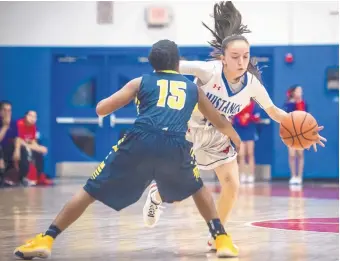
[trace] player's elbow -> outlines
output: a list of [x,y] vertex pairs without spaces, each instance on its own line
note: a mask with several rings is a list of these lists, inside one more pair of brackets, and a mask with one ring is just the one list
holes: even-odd
[[108,107],[104,105],[106,104],[102,102],[104,101],[102,101],[98,103],[96,107],[96,114],[100,117],[105,117],[107,114],[111,113],[107,111],[109,110],[105,107]]
[[99,110],[97,106],[96,111],[97,116],[102,117],[104,116],[101,110],[100,109]]

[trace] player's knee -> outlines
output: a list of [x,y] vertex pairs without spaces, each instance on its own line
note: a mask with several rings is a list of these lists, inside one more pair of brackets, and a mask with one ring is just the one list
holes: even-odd
[[85,187],[83,188],[77,193],[75,197],[80,201],[88,204],[89,205],[95,202],[96,200],[88,191]]
[[230,191],[228,192],[232,191],[237,192],[239,187],[239,179],[235,177],[231,176],[236,174],[234,173],[228,173],[228,174],[223,176],[220,180],[221,185],[222,189],[222,193],[225,190]]

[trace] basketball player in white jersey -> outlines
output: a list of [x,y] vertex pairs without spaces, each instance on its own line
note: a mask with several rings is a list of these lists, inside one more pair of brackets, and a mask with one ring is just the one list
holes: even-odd
[[[260,105],[274,121],[279,123],[288,114],[274,105],[266,90],[261,82],[260,74],[256,66],[250,60],[250,44],[242,34],[251,32],[241,22],[241,15],[230,1],[214,4],[215,31],[204,25],[213,33],[215,39],[209,43],[215,48],[214,56],[215,60],[206,62],[200,61],[180,61],[180,74],[195,75],[197,83],[202,89],[213,104],[226,118],[230,118],[242,110],[252,99]],[[230,214],[236,199],[239,186],[239,172],[236,158],[237,154],[229,139],[218,131],[204,117],[199,111],[195,111],[191,117],[187,139],[194,143],[193,147],[198,167],[202,170],[214,170],[221,184],[221,191],[218,203],[218,211],[221,222],[226,222]],[[152,184],[143,211],[144,221],[147,226],[151,227],[155,225],[159,219],[160,215],[161,196],[157,190],[157,184]],[[323,141],[327,141],[320,135],[317,143],[324,147]],[[213,249],[212,240],[207,243]],[[316,143],[313,147],[316,151]]]

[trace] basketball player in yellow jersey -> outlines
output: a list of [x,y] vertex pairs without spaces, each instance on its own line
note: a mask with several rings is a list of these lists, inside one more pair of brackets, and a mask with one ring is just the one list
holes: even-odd
[[[250,31],[242,23],[241,15],[231,2],[221,2],[214,5],[215,30],[209,29],[215,38],[210,44],[215,48],[214,56],[215,60],[206,62],[200,61],[181,61],[179,72],[196,76],[197,83],[215,107],[226,118],[232,117],[248,105],[251,99],[255,100],[267,113],[275,121],[279,123],[288,114],[274,105],[261,81],[260,74],[255,65],[250,62],[250,46],[248,40],[242,35]],[[199,169],[215,171],[221,185],[221,191],[217,206],[220,219],[225,224],[236,201],[239,185],[239,172],[236,158],[237,154],[229,138],[221,134],[201,113],[196,111],[189,122],[190,131],[187,135],[188,140],[192,142],[197,164]],[[159,208],[161,201],[156,184],[152,184],[146,203],[143,210],[144,223],[148,226],[154,226],[158,221],[160,214]],[[316,149],[316,143],[324,146],[321,140],[326,141],[323,137],[319,136],[319,140],[313,145]],[[207,242],[214,250],[213,239]]]
[[237,256],[238,252],[233,245],[229,236],[225,231],[218,217],[211,194],[205,187],[199,175],[195,160],[192,154],[192,143],[188,142],[185,137],[188,128],[187,123],[193,111],[196,106],[221,132],[230,137],[239,146],[241,141],[238,135],[230,123],[218,113],[200,89],[189,79],[178,73],[180,54],[177,46],[174,42],[167,40],[161,40],[154,44],[149,55],[149,61],[155,72],[133,79],[120,90],[98,103],[96,111],[99,116],[106,116],[137,98],[139,113],[133,127],[121,141],[114,147],[81,189],[65,206],[60,212],[44,234],[40,234],[15,249],[14,256],[21,259],[31,259],[35,257],[48,258],[51,254],[53,244],[55,239],[81,216],[88,206],[97,200],[117,211],[124,209],[137,201],[153,179],[157,181],[164,202],[170,203],[180,201],[192,196],[200,213],[205,220],[210,231],[216,240],[217,250],[216,257],[230,257]]

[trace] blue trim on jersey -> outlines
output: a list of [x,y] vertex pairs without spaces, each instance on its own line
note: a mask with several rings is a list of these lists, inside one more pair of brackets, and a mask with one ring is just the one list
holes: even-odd
[[230,87],[229,86],[227,79],[225,77],[223,70],[222,71],[222,79],[226,87],[227,92],[229,97],[231,97],[237,94],[243,90],[247,85],[248,81],[248,77],[247,72],[245,73],[244,78],[244,82],[241,84],[243,84],[242,88],[238,91],[239,92],[233,93]]

